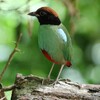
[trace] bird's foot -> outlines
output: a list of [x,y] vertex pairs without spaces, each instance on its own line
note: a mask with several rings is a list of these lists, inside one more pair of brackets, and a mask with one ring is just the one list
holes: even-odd
[[49,84],[51,84],[52,80],[49,78],[44,79],[42,81],[42,85]]
[[57,81],[55,81],[51,84],[54,86],[59,82]]
[[42,85],[45,85],[46,82],[44,82],[48,79],[43,79],[42,81]]
[[60,84],[59,80],[61,79],[53,81],[50,85],[54,87],[56,84]]
[[43,86],[44,82],[45,79],[42,80],[42,84]]

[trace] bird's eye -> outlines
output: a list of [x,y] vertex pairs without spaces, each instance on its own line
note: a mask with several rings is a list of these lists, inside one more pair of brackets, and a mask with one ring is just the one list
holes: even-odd
[[40,15],[43,16],[47,15],[47,13],[43,11],[42,12],[41,10]]

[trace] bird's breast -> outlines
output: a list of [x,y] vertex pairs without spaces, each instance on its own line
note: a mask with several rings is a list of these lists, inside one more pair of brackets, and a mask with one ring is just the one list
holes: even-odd
[[48,60],[49,60],[53,62],[61,64],[65,62],[66,62],[67,58],[66,60],[67,56],[65,59],[66,54],[65,56],[64,51],[67,51],[65,47],[67,44],[69,40],[68,36],[67,35],[66,31],[64,31],[61,27],[54,25],[55,26],[51,25],[41,25],[39,31],[38,38],[38,42],[39,46],[42,51],[42,52]]

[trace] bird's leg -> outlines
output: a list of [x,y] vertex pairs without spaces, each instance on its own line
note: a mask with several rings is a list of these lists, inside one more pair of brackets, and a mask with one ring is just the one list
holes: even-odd
[[61,65],[61,67],[57,77],[54,83],[55,85],[57,83],[60,75],[63,69],[64,65],[65,64]]
[[[49,72],[47,79],[50,80],[50,76],[55,64],[53,63]],[[45,79],[42,80],[42,86],[44,83]]]
[[51,69],[50,70],[47,78],[49,79],[47,80],[50,80],[50,76],[55,64],[53,62]]

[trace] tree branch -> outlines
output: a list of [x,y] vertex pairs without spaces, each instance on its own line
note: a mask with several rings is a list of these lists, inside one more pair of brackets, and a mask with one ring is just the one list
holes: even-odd
[[16,78],[15,83],[17,87],[16,89],[15,87],[12,93],[12,97],[11,100],[100,100],[100,85],[83,84],[80,84],[68,81],[69,80],[62,80],[58,81],[58,83],[54,85],[51,84],[55,81],[51,80],[49,81],[47,80],[46,79],[43,85],[41,84],[43,80],[44,79],[34,76],[30,75],[28,76],[24,76],[20,74],[18,74]]
[[14,49],[10,55],[6,64],[3,70],[0,75],[0,81],[1,81],[4,74],[10,64],[12,60],[12,58],[13,58],[15,53],[20,51],[20,49],[18,49],[18,45],[22,36],[22,33],[20,33],[20,34],[17,41]]

